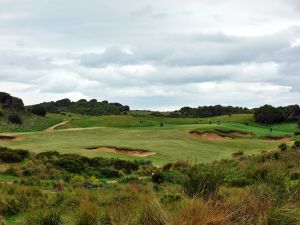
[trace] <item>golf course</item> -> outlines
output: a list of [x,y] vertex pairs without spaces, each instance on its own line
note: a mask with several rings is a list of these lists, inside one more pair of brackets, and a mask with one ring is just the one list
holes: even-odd
[[[45,120],[49,126],[41,125],[37,128],[27,128],[26,133],[19,128],[15,128],[18,132],[11,129],[7,131],[3,130],[1,136],[9,136],[18,137],[17,141],[4,139],[0,141],[1,146],[17,149],[27,149],[39,153],[45,151],[57,151],[63,153],[73,153],[91,157],[104,157],[108,158],[115,157],[131,160],[140,159],[149,160],[158,166],[180,160],[186,160],[199,163],[205,163],[228,158],[235,152],[242,151],[247,155],[276,150],[280,143],[290,143],[298,138],[293,135],[297,128],[297,123],[285,123],[266,125],[255,123],[252,114],[237,114],[203,118],[162,118],[149,115],[134,114],[124,115],[92,116],[73,114],[64,115],[56,114],[47,114]],[[151,154],[138,154],[135,150],[143,151]],[[108,151],[116,147],[119,151]]]

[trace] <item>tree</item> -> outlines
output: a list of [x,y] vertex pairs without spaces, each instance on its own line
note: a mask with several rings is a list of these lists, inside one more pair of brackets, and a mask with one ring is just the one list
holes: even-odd
[[36,106],[32,106],[30,110],[31,112],[32,113],[39,116],[45,116],[47,113],[46,109],[43,107],[39,105],[34,105]]
[[254,117],[256,122],[260,123],[269,124],[277,123],[282,122],[285,120],[284,114],[277,108],[274,107],[270,105],[265,105],[255,110]]

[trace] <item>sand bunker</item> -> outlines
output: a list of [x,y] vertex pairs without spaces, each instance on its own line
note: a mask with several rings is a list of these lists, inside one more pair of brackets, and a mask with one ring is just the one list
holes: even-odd
[[285,142],[292,141],[292,137],[285,135],[287,136],[265,136],[264,139],[276,141],[281,141]]
[[253,133],[240,131],[234,130],[227,130],[229,131],[223,130],[216,130],[216,131],[224,133],[229,135],[241,137],[252,137],[254,134]]
[[104,152],[120,154],[132,156],[139,157],[144,157],[151,156],[155,154],[154,152],[146,151],[147,150],[131,149],[125,149],[114,147],[107,147],[103,146],[101,147],[97,147],[85,148],[84,150],[94,151],[99,152]]
[[251,137],[254,135],[251,133],[243,132],[235,131],[231,131],[227,133],[234,136],[245,137]]
[[226,140],[230,140],[233,138],[223,135],[222,135],[218,133],[210,131],[201,132],[197,131],[191,131],[190,133],[193,135],[197,135],[195,136],[200,137],[204,139],[211,140],[215,140],[219,141]]
[[4,135],[0,135],[0,141],[20,141],[25,139],[22,137],[14,136]]

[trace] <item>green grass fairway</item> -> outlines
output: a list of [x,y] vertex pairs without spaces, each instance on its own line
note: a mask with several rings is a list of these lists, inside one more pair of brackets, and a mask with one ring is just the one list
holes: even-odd
[[[50,150],[57,150],[64,153],[79,153],[88,156],[117,157],[125,159],[147,159],[152,160],[155,165],[161,165],[172,161],[181,160],[187,160],[199,162],[207,162],[219,159],[231,157],[232,153],[242,150],[247,154],[251,154],[276,149],[282,141],[277,141],[263,140],[261,137],[269,134],[269,126],[261,126],[254,123],[247,126],[239,121],[251,121],[250,115],[244,116],[238,115],[238,122],[233,122],[234,116],[231,117],[227,116],[215,118],[209,118],[214,121],[221,120],[221,125],[202,123],[179,124],[184,120],[191,121],[209,120],[207,118],[203,119],[172,119],[167,118],[168,122],[162,129],[156,122],[152,126],[138,127],[104,127],[111,124],[117,117],[120,121],[127,120],[133,116],[114,116],[100,117],[98,121],[96,117],[80,117],[76,123],[75,119],[63,128],[70,128],[80,126],[92,128],[61,130],[56,130],[53,132],[39,132],[17,133],[17,135],[25,137],[25,140],[12,142],[1,142],[0,145],[15,148],[23,148],[38,152]],[[188,133],[192,130],[206,131],[217,129],[215,128],[226,130],[236,130],[250,132],[256,134],[252,137],[248,138],[237,137],[231,140],[225,140],[219,141],[207,140]],[[156,153],[155,155],[143,158],[111,153],[106,153],[84,150],[83,147],[110,146],[148,150]],[[273,126],[273,130],[272,135],[293,135],[293,131],[297,130],[296,124],[282,124]],[[113,118],[114,119],[105,121],[103,118]],[[140,120],[140,117],[132,117],[136,119]],[[92,126],[100,126],[94,129]],[[94,124],[89,122],[94,120]],[[160,118],[156,118],[158,122]],[[149,119],[151,117],[145,116]]]
[[137,114],[135,115],[119,115],[97,116],[91,116],[73,115],[70,119],[70,123],[63,126],[57,128],[57,129],[76,128],[99,127],[142,127],[159,126],[161,122],[167,125],[193,124],[207,124],[209,121],[214,122],[219,121],[226,122],[253,123],[253,114],[237,114],[230,116],[227,115],[223,116],[204,118],[179,118],[157,117],[149,115],[143,115]]

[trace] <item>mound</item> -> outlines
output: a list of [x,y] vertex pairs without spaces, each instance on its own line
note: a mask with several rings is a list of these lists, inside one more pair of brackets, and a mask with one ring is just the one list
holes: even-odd
[[125,149],[114,147],[100,146],[102,147],[96,147],[86,148],[83,150],[95,151],[99,152],[103,152],[114,153],[121,154],[138,157],[145,157],[150,156],[156,154],[156,153],[144,150],[136,149]]
[[280,141],[284,141],[289,142],[287,141],[292,141],[292,137],[287,135],[283,136],[272,136],[268,135],[270,136],[266,136],[263,138],[267,140]]
[[198,137],[200,137],[204,139],[211,140],[215,140],[219,141],[226,140],[231,140],[232,138],[225,135],[222,135],[218,133],[211,131],[206,131],[202,132],[198,131],[191,131],[190,134],[195,135]]
[[25,139],[22,137],[13,136],[5,135],[0,135],[0,141],[20,141]]

